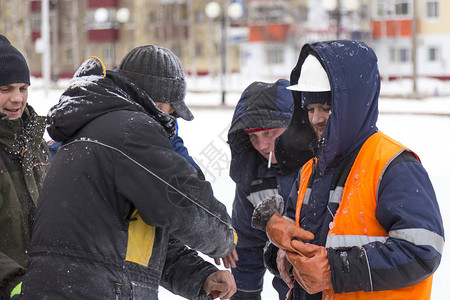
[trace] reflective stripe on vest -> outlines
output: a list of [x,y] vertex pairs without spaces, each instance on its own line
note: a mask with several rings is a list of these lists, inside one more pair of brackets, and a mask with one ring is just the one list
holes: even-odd
[[[345,247],[360,246],[376,241],[383,242],[390,236],[379,223],[376,218],[375,213],[377,202],[379,186],[383,175],[390,162],[407,149],[403,145],[380,132],[377,132],[366,140],[359,152],[345,183],[339,207],[332,222],[330,223],[326,247]],[[386,291],[358,292],[334,294],[332,290],[328,290],[323,293],[322,299],[429,299],[431,294],[432,275],[418,284],[404,288]],[[313,160],[309,160],[302,169],[296,211],[296,224],[300,224],[300,214],[308,183],[312,173]],[[332,194],[329,201],[339,202]]]

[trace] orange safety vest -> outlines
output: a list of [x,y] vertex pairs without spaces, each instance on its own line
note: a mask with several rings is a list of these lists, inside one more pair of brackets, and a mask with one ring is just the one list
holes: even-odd
[[[361,246],[374,241],[384,241],[388,238],[388,234],[378,222],[375,215],[377,203],[379,185],[383,174],[390,163],[407,148],[398,142],[390,138],[381,132],[377,132],[367,139],[359,152],[347,178],[342,194],[340,205],[330,226],[327,238],[326,247],[336,248],[341,247]],[[432,282],[432,275],[422,282],[408,287],[392,290],[366,292],[362,291],[338,294],[334,294],[332,289],[323,292],[323,299],[403,299],[407,300],[414,299],[430,299]],[[313,167],[316,162],[315,158],[307,162],[302,168],[296,210],[296,222],[299,227],[301,209]]]

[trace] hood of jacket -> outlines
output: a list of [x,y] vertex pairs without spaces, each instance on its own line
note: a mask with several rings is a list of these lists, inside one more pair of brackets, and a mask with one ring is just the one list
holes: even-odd
[[236,183],[245,184],[250,180],[257,163],[257,159],[261,154],[255,150],[250,141],[248,136],[243,129],[252,128],[286,128],[290,121],[293,110],[293,102],[292,93],[285,88],[290,85],[286,79],[280,79],[274,83],[254,82],[247,87],[242,94],[236,106],[228,134],[228,142],[230,146],[232,158],[230,165],[230,176]]
[[[315,55],[319,60],[326,71],[330,82],[332,99],[332,107],[328,122],[321,138],[318,142],[316,155],[318,159],[318,166],[321,172],[336,159],[343,157],[361,144],[370,136],[377,131],[376,123],[378,116],[378,98],[380,90],[380,79],[376,56],[372,49],[362,42],[358,41],[344,40],[340,41],[320,42],[303,46],[296,66],[291,73],[291,84],[297,84],[302,64],[309,54]],[[301,107],[301,92],[293,92],[295,110],[304,111]],[[291,129],[301,135],[300,130],[312,130],[303,128],[290,128],[291,124],[287,131]],[[307,120],[309,126],[309,118]]]
[[47,120],[48,124],[48,133],[55,141],[64,142],[68,140],[81,128],[94,119],[104,114],[118,110],[126,110],[141,111],[147,113],[159,122],[164,128],[170,138],[174,136],[175,132],[175,121],[174,117],[164,113],[158,109],[148,95],[125,77],[116,72],[105,70],[102,62],[98,58],[90,57],[83,62],[76,72],[68,87],[60,98],[59,103],[52,107],[49,112]]

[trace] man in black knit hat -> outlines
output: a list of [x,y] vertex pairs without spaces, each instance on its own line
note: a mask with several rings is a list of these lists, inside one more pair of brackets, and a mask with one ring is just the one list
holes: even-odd
[[0,299],[9,299],[13,288],[20,294],[20,284],[27,265],[30,240],[31,229],[38,197],[49,162],[49,151],[43,139],[43,135],[45,128],[45,118],[37,115],[34,110],[27,102],[30,79],[30,72],[26,61],[22,54],[11,44],[5,36],[0,35]]
[[[179,117],[187,121],[191,121],[194,117],[184,101],[186,93],[186,86],[184,70],[180,61],[176,55],[168,49],[155,45],[149,45],[133,48],[124,58],[117,69],[117,71],[138,85],[138,87],[145,91],[155,103],[158,109],[177,118]],[[178,122],[176,122],[176,134],[170,141],[173,149],[187,160],[197,171],[200,178],[205,179],[204,175],[200,168],[190,155],[181,138],[178,134]]]
[[[78,69],[58,104],[51,108],[48,114],[48,133],[55,141],[62,142],[46,177],[37,209],[30,250],[30,262],[22,286],[21,300],[32,299],[157,299],[159,285],[188,299],[209,299],[211,294],[224,298],[230,298],[237,289],[230,271],[220,270],[197,255],[197,251],[214,258],[228,257],[234,250],[237,238],[225,206],[214,197],[210,184],[199,178],[195,169],[182,157],[173,151],[169,141],[175,132],[175,118],[159,110],[144,88],[153,84],[153,70],[149,67],[134,77],[119,71],[106,71],[98,57],[89,57]],[[160,82],[152,87],[158,89],[179,83],[176,76]],[[159,69],[167,66],[154,66]],[[143,48],[154,48],[150,45]]]

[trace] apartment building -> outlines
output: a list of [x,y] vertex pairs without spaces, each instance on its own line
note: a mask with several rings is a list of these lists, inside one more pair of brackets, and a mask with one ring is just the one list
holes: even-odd
[[[71,77],[84,58],[91,55],[100,56],[109,70],[116,67],[127,52],[136,46],[148,44],[156,44],[169,48],[181,59],[186,73],[199,76],[232,72],[239,72],[244,76],[270,80],[282,77],[287,78],[304,43],[338,38],[363,40],[373,47],[378,55],[381,73],[384,78],[408,77],[412,75],[413,40],[416,46],[416,75],[450,79],[450,61],[444,54],[450,52],[450,1],[443,0],[219,0],[49,0],[50,10],[51,68],[52,78]],[[6,35],[16,47],[25,53],[33,76],[42,76],[41,36],[42,0],[0,0],[0,32]],[[417,30],[413,31],[414,2],[416,5]],[[241,10],[238,14],[231,14],[229,9],[237,4]],[[206,7],[215,7],[215,14],[208,15]]]
[[[241,72],[248,76],[264,78],[272,80],[278,78],[289,78],[290,72],[295,65],[302,46],[306,43],[337,39],[356,39],[370,42],[370,25],[369,0],[354,1],[330,0],[247,0],[249,38],[247,43],[241,44]],[[352,5],[348,5],[351,1]]]
[[[372,0],[372,29],[373,45],[379,59],[380,73],[384,79],[409,78],[413,75],[414,44],[415,48],[416,73],[418,77],[429,77],[450,80],[450,57],[445,53],[450,53],[450,0]],[[417,25],[414,31],[414,21]]]
[[[171,49],[181,60],[187,73],[201,75],[221,72],[222,61],[226,59],[228,71],[239,71],[239,52],[237,43],[228,43],[226,53],[222,53],[221,36],[224,24],[229,28],[245,27],[245,14],[234,20],[228,19],[226,24],[222,22],[226,6],[222,4],[220,16],[210,19],[205,15],[205,7],[211,1],[201,0],[49,0],[50,9],[51,71],[53,79],[71,77],[84,58],[94,55],[102,59],[108,69],[116,67],[127,52],[136,46],[148,44],[157,44]],[[38,77],[42,75],[40,46],[42,13],[42,0],[0,0],[0,32],[8,36],[12,43],[26,55],[32,74]]]

